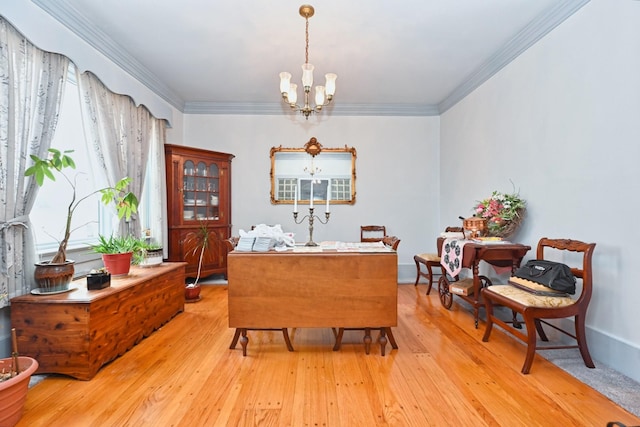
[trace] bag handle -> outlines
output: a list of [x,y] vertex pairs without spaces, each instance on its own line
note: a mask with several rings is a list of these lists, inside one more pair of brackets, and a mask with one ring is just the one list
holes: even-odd
[[539,277],[543,275],[552,268],[550,267],[544,268],[540,268],[539,266],[530,265],[532,266],[529,266],[529,274],[533,277]]

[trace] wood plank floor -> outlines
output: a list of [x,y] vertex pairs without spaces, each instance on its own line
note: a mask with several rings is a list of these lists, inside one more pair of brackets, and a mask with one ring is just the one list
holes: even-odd
[[80,381],[61,376],[50,376],[29,390],[24,415],[18,426],[422,426],[604,426],[608,421],[615,420],[631,425],[640,425],[640,420],[594,390],[537,355],[530,376],[519,373],[525,354],[523,345],[496,328],[489,343],[482,343],[483,323],[475,330],[471,313],[455,301],[450,312],[441,307],[436,291],[425,297],[425,286],[400,285],[399,289],[398,326],[393,332],[400,348],[381,358],[378,346],[372,346],[371,355],[365,355],[360,332],[346,331],[341,351],[332,352],[333,336],[330,329],[299,329],[291,332],[295,352],[287,352],[281,332],[249,331],[248,355],[244,358],[240,349],[228,350],[233,333],[227,324],[227,288],[223,286],[204,286],[201,301],[186,306],[186,310],[124,355],[103,368],[92,381]]

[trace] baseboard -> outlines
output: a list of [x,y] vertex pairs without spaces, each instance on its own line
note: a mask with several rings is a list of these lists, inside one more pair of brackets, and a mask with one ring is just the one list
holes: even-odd
[[[588,326],[587,324],[586,329],[587,341],[590,353],[597,367],[599,362],[628,377],[640,383],[640,349],[632,344],[623,340],[611,336],[597,329]],[[565,322],[571,323],[571,327],[573,326],[571,320],[565,320]]]
[[398,264],[398,284],[414,284],[417,274],[415,264]]

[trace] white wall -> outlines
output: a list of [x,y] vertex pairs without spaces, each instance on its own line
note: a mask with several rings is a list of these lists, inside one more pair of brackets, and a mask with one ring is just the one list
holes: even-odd
[[384,224],[389,234],[397,235],[401,240],[399,248],[400,281],[415,281],[414,254],[435,249],[434,237],[439,233],[438,204],[438,165],[439,117],[316,117],[305,121],[301,116],[256,116],[184,115],[184,145],[231,153],[236,156],[232,163],[232,217],[234,234],[257,223],[282,224],[284,230],[296,232],[296,241],[306,242],[308,237],[308,224],[294,225],[291,205],[271,205],[270,200],[270,150],[273,145],[299,149],[314,136],[326,148],[347,146],[356,148],[356,203],[352,205],[332,205],[328,225],[314,223],[314,241],[319,242],[323,240],[358,241],[361,224]]
[[441,116],[441,225],[449,223],[461,213],[468,214],[474,201],[489,196],[492,190],[512,191],[511,180],[529,204],[527,218],[516,239],[534,247],[540,237],[572,238],[597,243],[593,260],[594,292],[587,319],[590,348],[593,357],[640,381],[640,330],[637,319],[640,288],[636,280],[638,230],[634,223],[640,211],[640,119],[640,2],[617,0],[593,0],[469,96]]

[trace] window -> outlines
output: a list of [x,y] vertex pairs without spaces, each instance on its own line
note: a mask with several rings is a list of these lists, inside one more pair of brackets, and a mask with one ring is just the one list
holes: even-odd
[[[74,150],[72,156],[76,164],[76,170],[68,170],[65,174],[76,183],[77,193],[80,197],[89,194],[101,185],[91,168],[91,160],[89,156],[92,151],[87,149],[82,123],[78,85],[75,78],[74,67],[70,65],[68,78],[60,111],[59,120],[52,144],[55,149]],[[37,251],[42,254],[56,251],[64,230],[64,221],[71,198],[71,189],[69,183],[57,175],[55,182],[47,180],[44,186],[39,190],[30,216],[36,240]],[[99,231],[99,218],[101,214],[101,204],[99,196],[94,196],[79,205],[74,215],[72,241],[69,242],[69,248],[86,246],[96,241]]]
[[[74,66],[70,64],[68,77],[55,135],[52,142],[52,147],[65,150],[74,150],[72,156],[76,164],[76,170],[68,169],[64,173],[76,183],[77,197],[87,196],[97,189],[107,186],[106,179],[95,172],[93,155],[96,153],[86,143],[82,119],[79,88],[75,77]],[[38,253],[45,259],[58,248],[64,229],[64,221],[71,198],[71,189],[68,182],[56,175],[56,182],[47,180],[45,185],[39,190],[30,215]],[[72,233],[67,250],[82,249],[89,253],[89,246],[96,243],[99,234],[109,235],[117,229],[118,219],[111,209],[102,204],[98,193],[79,204],[73,216]],[[139,195],[141,227],[143,231],[149,229],[152,215],[149,200],[152,187],[149,183],[158,179],[151,171],[157,170],[155,156],[149,156],[150,164],[147,169],[143,194]]]

